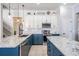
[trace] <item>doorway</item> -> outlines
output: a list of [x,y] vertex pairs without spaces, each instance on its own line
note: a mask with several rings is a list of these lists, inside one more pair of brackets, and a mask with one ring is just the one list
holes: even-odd
[[19,28],[22,23],[22,17],[13,17],[13,28],[14,26],[13,33],[15,35],[19,35],[19,31],[20,33],[19,29],[21,28]]
[[76,20],[75,25],[76,23],[75,28],[76,26],[75,31],[75,40],[78,41],[79,41],[79,12],[77,13],[76,14]]

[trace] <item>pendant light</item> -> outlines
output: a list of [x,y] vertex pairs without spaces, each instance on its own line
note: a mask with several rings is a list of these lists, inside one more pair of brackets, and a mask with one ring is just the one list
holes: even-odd
[[68,3],[63,3],[65,5]]
[[10,10],[10,2],[9,5],[9,15],[11,15]]
[[18,4],[18,18],[19,16],[19,2]]
[[24,21],[24,5],[22,5],[23,11],[23,23]]
[[9,5],[9,11],[8,16],[10,20],[11,18],[11,11],[10,2]]
[[[19,18],[19,2],[17,7],[18,7],[17,13],[18,11],[18,15],[17,15]],[[17,19],[17,23],[19,23],[19,21],[21,20]]]

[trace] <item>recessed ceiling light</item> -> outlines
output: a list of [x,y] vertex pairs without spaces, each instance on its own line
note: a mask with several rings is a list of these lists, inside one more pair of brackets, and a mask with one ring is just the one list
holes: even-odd
[[40,3],[35,3],[38,5],[40,5]]
[[64,6],[60,6],[60,13],[62,14],[66,13],[66,7]]
[[68,3],[63,3],[65,5]]

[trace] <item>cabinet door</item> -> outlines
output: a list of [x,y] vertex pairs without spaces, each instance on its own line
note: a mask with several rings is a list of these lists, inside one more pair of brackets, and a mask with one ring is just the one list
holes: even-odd
[[32,36],[30,36],[29,39],[29,44],[30,48],[29,49],[31,48],[32,44]]
[[39,44],[43,44],[43,36],[44,35],[40,34],[38,36],[38,42]]
[[31,34],[30,39],[30,44],[32,47],[32,41],[33,39]]
[[50,23],[51,25],[51,19],[50,15],[46,15],[46,23]]
[[56,46],[55,48],[55,45],[51,43],[52,47],[51,45],[52,52],[51,50],[51,55],[56,56],[64,56]]
[[34,34],[33,37],[33,44],[43,44],[43,35],[41,34]]
[[51,26],[52,30],[51,33],[53,33],[58,32],[59,28],[57,27],[59,26],[58,23],[57,15],[52,15],[51,18]]
[[42,15],[42,19],[41,17],[42,21],[42,23],[46,23],[46,19],[47,21],[46,16]]
[[38,44],[38,36],[39,35],[35,34],[33,36],[33,44]]
[[65,56],[60,52],[59,48],[58,50],[56,46],[55,48],[55,45],[48,40],[47,43],[47,47],[48,51],[47,49],[48,56]]
[[51,44],[49,40],[47,40],[47,47],[48,49],[47,50],[48,56],[51,56]]
[[41,15],[37,15],[36,18],[36,28],[38,29],[42,27],[42,20],[40,19],[42,19]]

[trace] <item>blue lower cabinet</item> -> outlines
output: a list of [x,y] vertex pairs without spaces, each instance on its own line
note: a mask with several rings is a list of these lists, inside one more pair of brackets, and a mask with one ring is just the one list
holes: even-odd
[[47,49],[48,53],[47,51],[48,56],[51,56],[51,50],[50,46],[48,46],[46,47],[50,49]]
[[56,47],[55,46],[55,45],[48,40],[47,43],[48,51],[47,49],[48,56],[64,56],[64,54]]
[[28,42],[29,47],[31,48],[32,44],[32,35],[27,39],[29,39]]
[[30,38],[29,42],[30,40],[30,46],[32,46],[32,40],[33,36],[31,34]]
[[42,45],[43,43],[43,34],[33,34],[33,39],[32,44],[37,45]]
[[47,52],[48,56],[51,56],[52,54],[52,47],[50,41],[47,41],[47,49],[48,47]]
[[17,48],[0,48],[0,56],[19,56],[20,54],[20,47],[15,47]]
[[53,51],[52,49],[52,55],[55,56],[64,56],[60,50],[53,44],[52,43],[52,47]]

